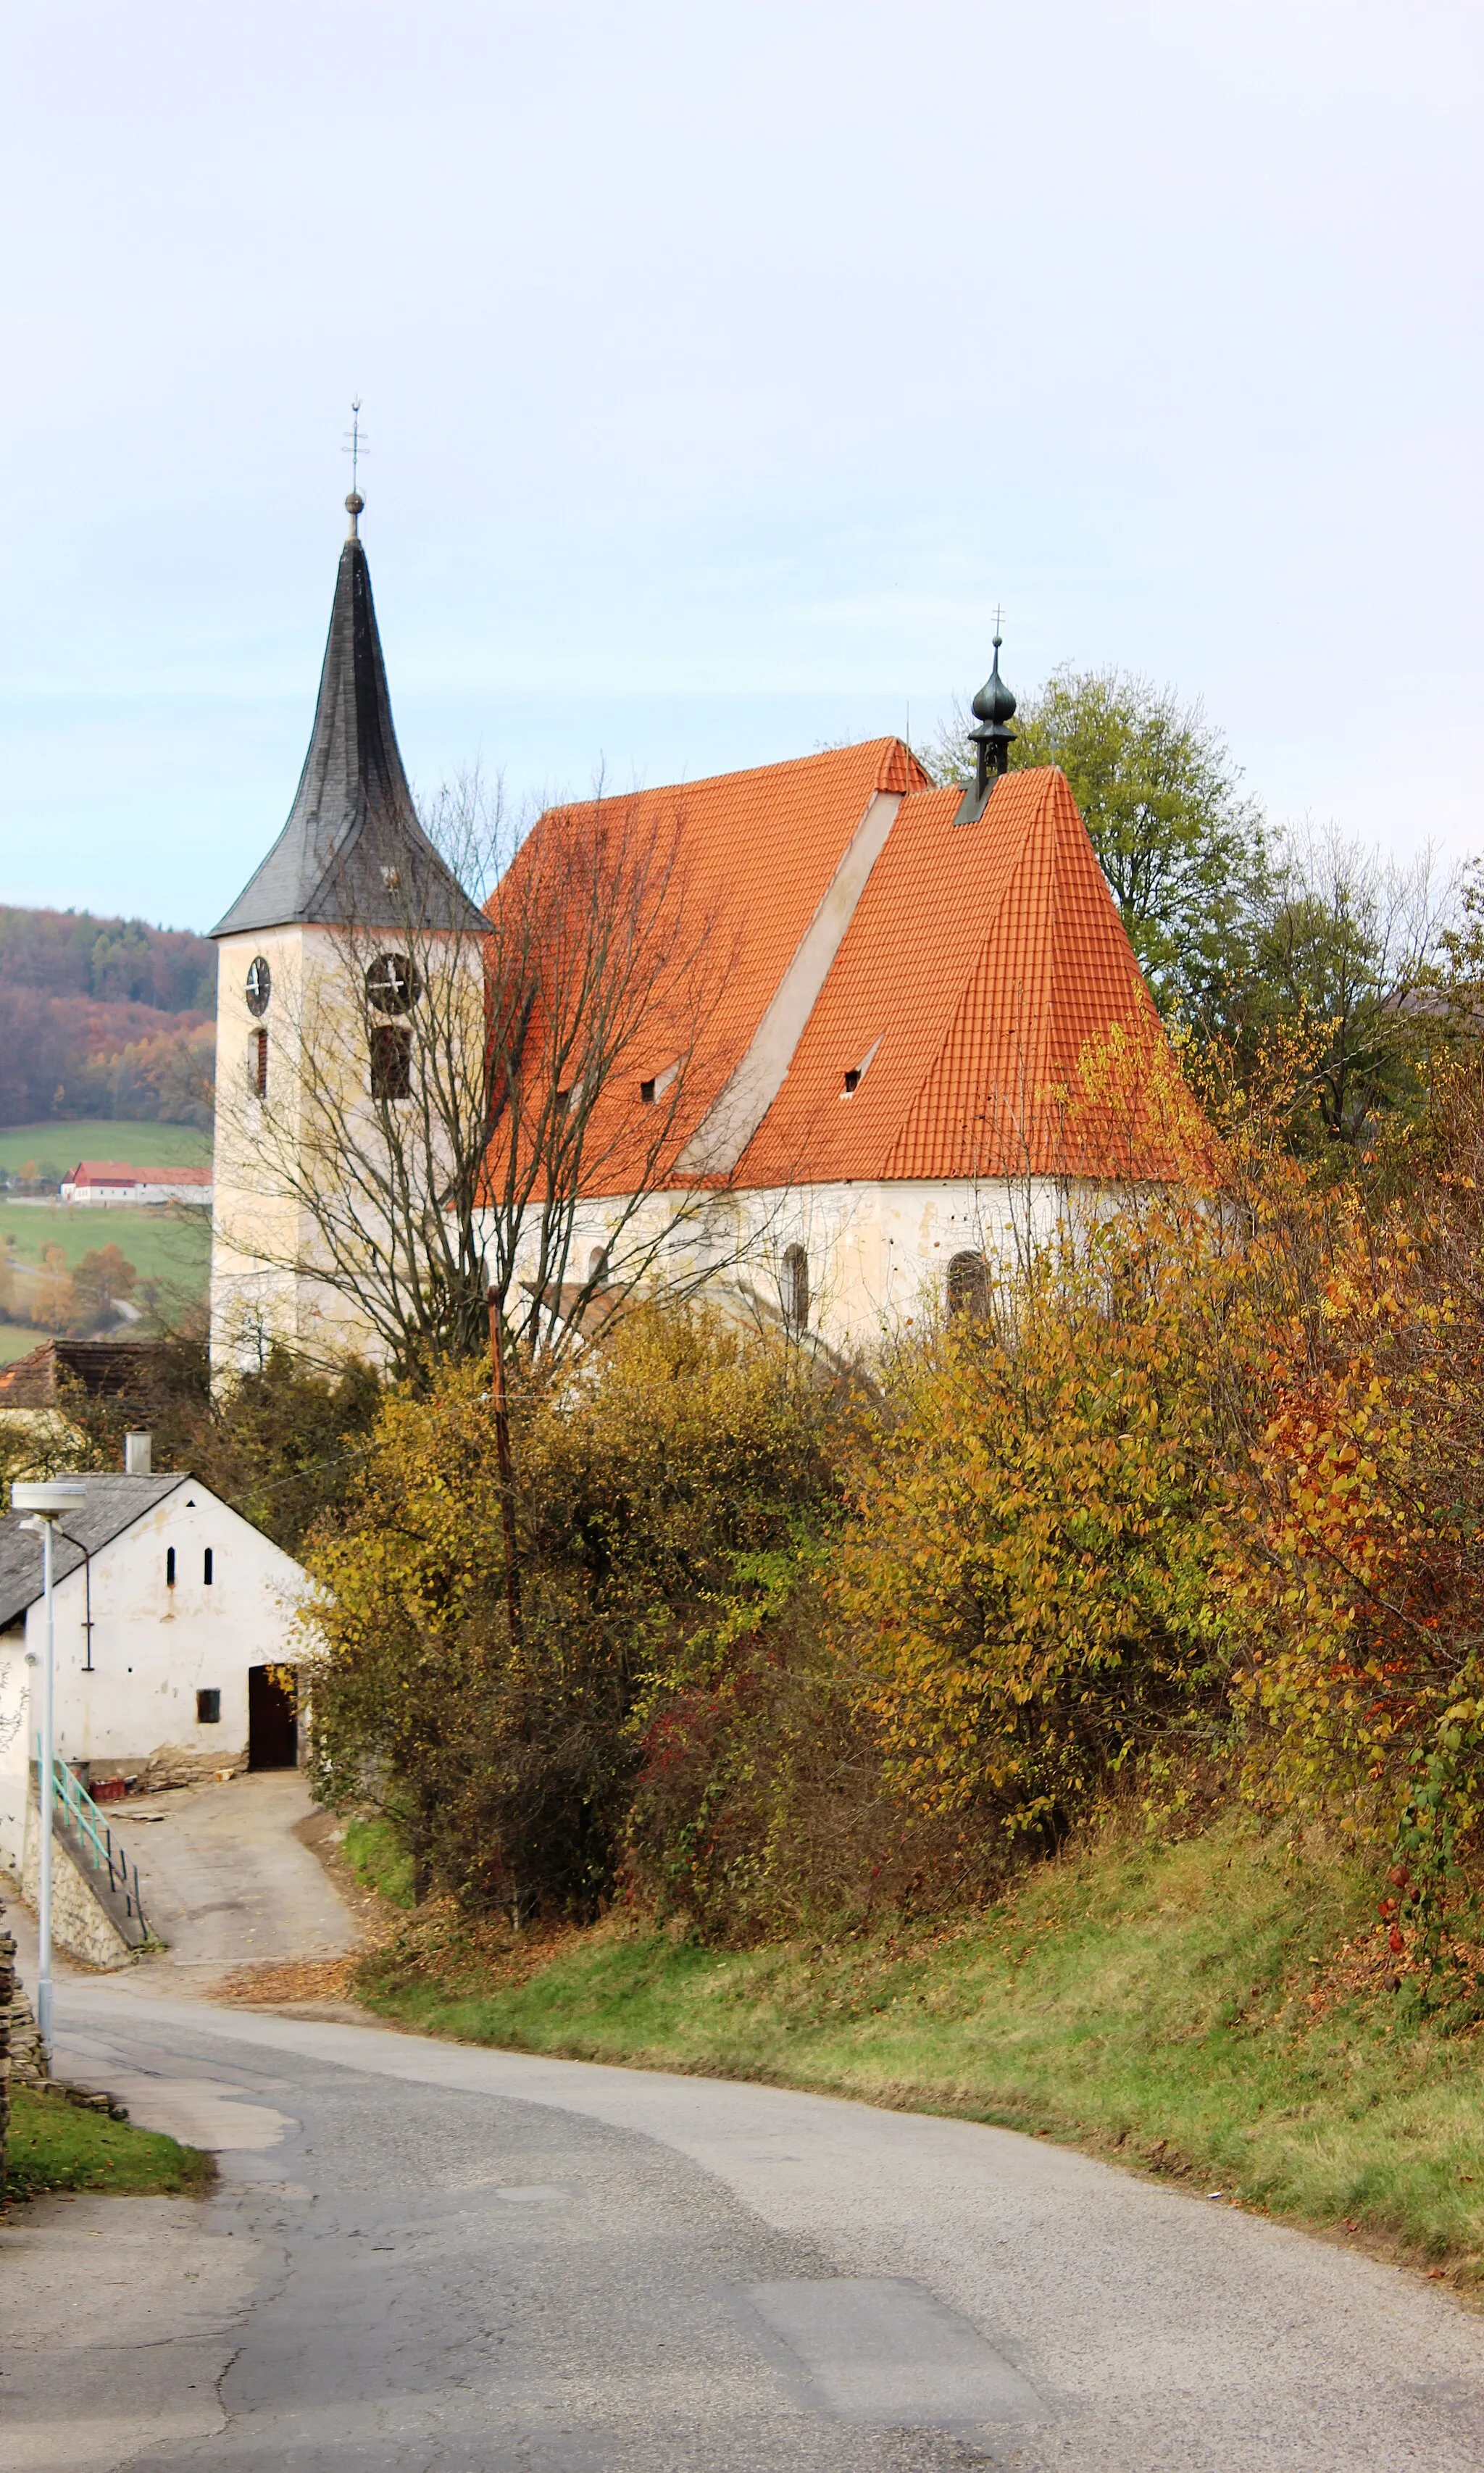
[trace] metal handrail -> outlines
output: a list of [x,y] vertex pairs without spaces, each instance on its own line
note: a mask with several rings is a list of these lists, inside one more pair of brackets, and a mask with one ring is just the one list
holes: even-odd
[[147,1930],[139,1888],[136,1863],[132,1865],[121,1848],[115,1848],[110,1832],[96,1804],[62,1759],[54,1760],[54,1785],[61,1813],[89,1849],[97,1867],[108,1871],[110,1887],[124,1897],[127,1914]]

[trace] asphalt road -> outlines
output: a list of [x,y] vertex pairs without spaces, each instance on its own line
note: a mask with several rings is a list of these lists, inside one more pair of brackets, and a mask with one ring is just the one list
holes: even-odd
[[1476,2472],[1484,2460],[1484,2325],[1422,2278],[1012,2134],[767,2089],[487,2053],[353,2025],[209,2008],[139,1980],[72,1978],[59,1986],[60,2063],[125,2094],[135,2118],[220,2148],[224,2178],[210,2201],[51,2201],[1,2237],[0,2461],[9,2473],[147,2473],[180,2465],[240,2473],[927,2473],[981,2461],[1070,2473]]

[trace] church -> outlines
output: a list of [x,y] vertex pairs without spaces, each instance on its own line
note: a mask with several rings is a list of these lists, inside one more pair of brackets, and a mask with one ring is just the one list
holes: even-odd
[[[658,972],[652,1005],[604,1055],[591,1087],[555,1096],[585,1111],[561,1280],[579,1307],[658,1279],[718,1289],[760,1315],[835,1344],[864,1344],[982,1294],[989,1267],[1136,1188],[1173,1182],[1188,1168],[1195,1116],[1066,780],[1058,769],[1009,770],[1015,699],[1000,678],[998,638],[991,677],[974,700],[975,779],[941,786],[896,736],[633,795],[619,804],[631,844],[678,852],[655,924],[669,953],[691,942],[726,958],[700,1016],[684,1027]],[[470,1041],[500,1020],[510,995],[491,986],[505,892],[478,910],[422,832],[398,751],[359,518],[365,502],[352,492],[309,749],[285,828],[219,926],[218,1097],[212,1273],[213,1361],[242,1364],[275,1333],[317,1355],[378,1345],[315,1266],[325,1219],[303,1203],[314,1142],[292,1110],[273,1120],[295,1148],[293,1172],[273,1173],[269,1093],[299,1087],[310,1007],[337,1062],[336,1110],[418,1104],[420,985],[404,952],[409,906],[468,989]],[[592,802],[539,817],[514,862],[507,888],[575,834],[608,835],[612,813]],[[561,1009],[560,992],[538,985],[520,1019],[524,1076]],[[550,1277],[534,1231],[515,1239],[528,1285]],[[492,1105],[486,1186],[492,1212],[505,1131]],[[343,1201],[346,1227],[382,1207],[351,1191]],[[530,968],[539,983],[562,966],[539,953]]]

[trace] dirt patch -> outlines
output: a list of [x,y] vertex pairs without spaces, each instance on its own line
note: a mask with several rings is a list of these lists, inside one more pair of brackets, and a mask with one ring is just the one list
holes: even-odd
[[238,2005],[273,2006],[308,2002],[348,2005],[353,1999],[353,1976],[358,1958],[353,1955],[341,1957],[280,1961],[264,1961],[235,1969],[211,1986],[211,1999]]

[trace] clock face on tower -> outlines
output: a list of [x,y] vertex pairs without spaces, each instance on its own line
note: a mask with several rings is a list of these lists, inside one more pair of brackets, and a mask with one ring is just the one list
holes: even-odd
[[263,956],[255,956],[251,964],[246,977],[246,996],[248,1008],[252,1017],[259,1018],[266,1012],[271,996],[272,978],[269,964]]
[[371,1004],[382,1014],[400,1015],[409,1011],[420,992],[420,984],[416,971],[405,956],[384,953],[376,956],[366,972],[366,989]]

